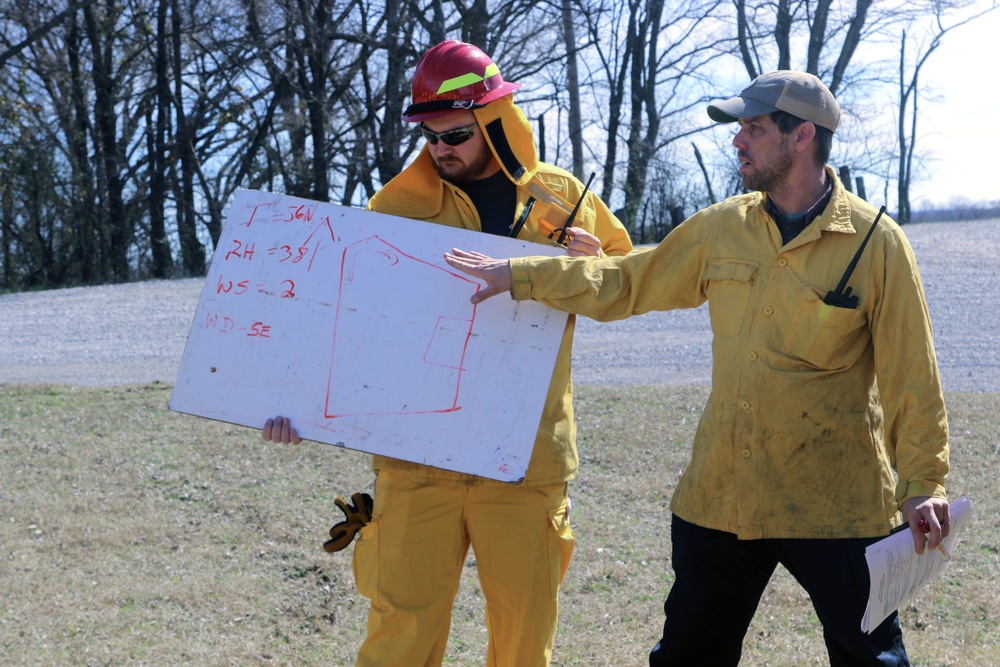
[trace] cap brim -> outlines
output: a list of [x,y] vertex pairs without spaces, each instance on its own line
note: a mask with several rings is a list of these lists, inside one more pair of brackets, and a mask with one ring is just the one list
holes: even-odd
[[402,117],[402,121],[409,123],[416,123],[443,117],[453,114],[461,110],[459,109],[451,109],[445,110],[410,114],[403,113]]
[[479,101],[480,104],[486,104],[502,97],[509,95],[518,90],[522,87],[522,84],[504,81],[500,85],[486,93]]
[[[476,101],[477,105],[485,105],[500,98],[511,94],[522,87],[522,84],[510,82],[503,82]],[[401,119],[407,123],[419,122],[444,117],[463,109],[459,109],[452,108],[448,109],[413,113],[406,113],[405,109]]]
[[745,99],[739,96],[708,106],[708,114],[712,120],[721,123],[728,123],[735,122],[741,118],[749,118],[772,113],[779,110],[777,108],[754,100]]

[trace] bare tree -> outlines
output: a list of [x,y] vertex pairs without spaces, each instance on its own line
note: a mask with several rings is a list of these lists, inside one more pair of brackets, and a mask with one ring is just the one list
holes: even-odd
[[149,212],[150,246],[152,257],[152,276],[159,278],[167,277],[172,273],[173,259],[166,231],[165,211],[167,190],[166,167],[166,140],[170,114],[171,100],[168,65],[170,48],[167,26],[168,2],[161,0],[156,4],[156,30],[153,38],[155,84],[153,90],[154,101],[149,106],[146,118],[147,153],[147,166],[149,189]]
[[10,42],[5,33],[0,33],[0,41],[4,46],[4,50],[0,52],[0,66],[19,54],[33,43],[40,39],[62,23],[69,17],[87,5],[91,4],[95,0],[77,0],[68,4],[68,6],[39,24],[32,25],[25,31],[21,40],[16,43]]
[[[633,60],[632,54],[637,45],[633,35],[637,32],[638,4],[634,3],[614,3],[587,14],[589,35],[593,46],[593,58],[596,63],[597,73],[591,75],[593,82],[590,92],[593,107],[607,110],[602,129],[606,137],[603,163],[601,199],[610,202],[616,183],[615,175],[619,150],[619,138],[626,100],[629,65]],[[603,40],[601,35],[622,35],[628,36],[623,40],[613,39]]]
[[[356,115],[367,117],[371,137],[379,139],[375,145],[375,162],[374,169],[383,183],[387,182],[401,171],[407,158],[416,147],[414,136],[405,142],[401,118],[409,88],[405,83],[405,72],[416,63],[417,55],[405,31],[412,7],[401,0],[387,0],[383,43],[385,54],[384,78],[380,87],[373,87],[369,82],[376,78],[366,57],[362,64],[366,94],[361,101],[365,108],[356,110]],[[433,18],[423,18],[426,24],[439,27],[430,31],[434,34],[444,35],[442,8],[439,3],[433,3]],[[380,105],[384,111],[380,122],[375,111]]]
[[[727,52],[728,38],[720,33],[719,13],[723,3],[709,0],[669,7],[660,0],[647,1],[634,0],[626,7],[614,4],[595,16],[589,27],[602,80],[593,91],[607,139],[604,161],[602,197],[609,202],[616,187],[621,188],[624,200],[622,219],[631,232],[637,232],[637,217],[643,205],[650,171],[655,161],[666,155],[666,149],[677,140],[701,130],[703,125],[689,116],[705,101],[695,84],[696,72]],[[624,179],[615,178],[620,160],[624,160]],[[667,211],[675,207],[676,202],[660,202]],[[622,35],[622,40],[606,39],[607,34]],[[679,180],[671,178],[672,187],[679,187]],[[668,170],[658,168],[657,173],[665,174]],[[664,194],[669,188],[661,188],[657,190]]]
[[567,91],[569,100],[568,130],[572,151],[572,173],[578,178],[583,179],[583,138],[580,93],[580,84],[578,68],[575,23],[575,9],[571,0],[562,0],[561,8],[562,12],[563,36],[566,46]]
[[936,1],[931,3],[928,9],[933,16],[930,34],[925,46],[918,46],[911,63],[907,57],[907,29],[902,30],[900,38],[900,52],[898,76],[898,104],[897,127],[898,155],[897,190],[897,209],[896,220],[901,224],[909,223],[912,218],[910,190],[913,179],[913,165],[917,136],[920,72],[930,57],[940,46],[945,35],[952,30],[967,24],[995,9],[995,5],[945,26],[948,13],[961,8],[963,3],[953,3]]
[[[701,0],[692,2],[581,0],[426,0],[216,0],[0,0],[0,286],[5,289],[117,281],[149,276],[200,275],[221,234],[225,207],[238,187],[260,188],[359,205],[402,169],[421,147],[419,132],[401,121],[416,61],[428,47],[450,37],[473,42],[495,57],[506,79],[524,84],[516,100],[531,118],[556,110],[559,122],[547,123],[537,136],[580,177],[592,161],[603,176],[595,190],[621,214],[638,241],[657,240],[683,217],[683,209],[734,190],[733,170],[679,142],[710,127],[703,112],[729,62],[753,75],[775,67],[805,68],[829,82],[856,128],[867,118],[857,83],[892,88],[900,103],[891,161],[861,129],[849,144],[855,170],[879,158],[882,173],[896,173],[902,220],[908,219],[922,67],[945,33],[965,23],[945,20],[967,0],[874,3],[870,0]],[[925,42],[915,41],[921,15],[938,17]],[[873,55],[889,37],[900,46],[900,58]],[[714,132],[718,155],[731,153]]]
[[[863,36],[872,0],[856,0],[853,11],[842,21],[831,25],[830,19],[835,0],[804,0],[793,3],[789,0],[779,0],[775,3],[734,0],[736,13],[738,46],[745,69],[751,79],[770,69],[793,69],[793,39],[804,32],[806,37],[805,71],[827,79],[827,85],[835,95],[840,87],[851,60]],[[829,48],[838,49],[833,65],[824,67],[823,51]],[[768,67],[765,63],[772,59],[771,50],[776,52],[774,65]]]
[[[61,22],[52,22],[46,7],[25,3],[5,15],[12,23],[34,37],[4,65],[6,91],[21,109],[15,122],[21,137],[32,137],[38,151],[44,145],[46,160],[37,160],[52,171],[37,171],[17,194],[25,204],[19,225],[10,226],[12,237],[22,250],[21,281],[35,285],[125,280],[130,276],[129,252],[136,215],[125,199],[124,180],[128,175],[127,147],[134,144],[140,110],[131,103],[133,86],[122,84],[135,74],[136,60],[116,48],[119,40],[136,34],[129,22],[118,22],[122,10],[95,3],[75,4],[76,10],[63,16]],[[44,217],[35,217],[32,210],[44,211]],[[41,175],[49,182],[39,190]],[[39,32],[38,26],[50,26]]]

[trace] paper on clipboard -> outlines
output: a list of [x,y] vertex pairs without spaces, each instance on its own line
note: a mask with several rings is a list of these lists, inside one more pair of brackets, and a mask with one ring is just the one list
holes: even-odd
[[[938,551],[925,550],[924,555],[919,555],[914,551],[913,540],[909,530],[901,530],[867,547],[866,554],[870,578],[870,591],[868,603],[861,624],[862,632],[871,633],[893,612],[909,600],[926,584],[949,566],[950,562],[945,560]],[[941,542],[947,553],[954,555],[954,551],[963,528],[971,517],[972,512],[971,503],[963,496],[950,505],[951,525],[949,536]]]

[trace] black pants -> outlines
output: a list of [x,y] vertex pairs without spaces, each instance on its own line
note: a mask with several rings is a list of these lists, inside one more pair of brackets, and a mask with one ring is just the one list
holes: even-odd
[[896,612],[869,635],[860,629],[870,587],[864,548],[880,538],[844,539],[784,539],[738,540],[734,534],[699,527],[674,516],[672,520],[672,562],[676,578],[664,605],[665,619],[663,637],[650,654],[650,667],[677,666],[720,667],[739,664],[743,640],[767,584],[778,563],[784,566],[809,594],[823,629],[831,667],[887,666],[909,667]]

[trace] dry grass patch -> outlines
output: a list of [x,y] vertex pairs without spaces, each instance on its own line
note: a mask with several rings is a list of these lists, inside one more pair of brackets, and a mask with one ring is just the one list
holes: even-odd
[[[313,443],[291,448],[263,443],[253,430],[168,412],[169,386],[107,389],[0,386],[0,663],[7,665],[350,665],[363,637],[368,603],[354,589],[350,551],[329,555],[320,548],[330,524],[340,518],[332,498],[372,487],[368,456]],[[662,602],[671,582],[667,503],[683,465],[707,390],[699,387],[613,388],[581,387],[577,398],[582,474],[571,486],[577,549],[562,592],[560,629],[553,661],[559,665],[643,665],[662,624]],[[1000,493],[993,478],[1000,465],[1000,396],[993,394],[949,394],[953,442],[952,493],[970,496],[978,512],[952,568],[901,614],[913,663],[927,666],[1000,664],[997,591]],[[788,576],[778,571],[747,636],[744,665],[826,664],[820,629],[807,598]],[[454,612],[449,665],[482,665],[486,642],[481,596],[471,554]]]

